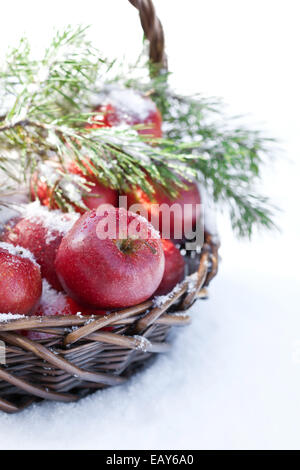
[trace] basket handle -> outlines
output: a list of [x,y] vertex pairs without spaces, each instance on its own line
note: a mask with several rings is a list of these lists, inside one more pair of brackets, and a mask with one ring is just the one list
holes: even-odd
[[156,72],[158,73],[167,70],[167,57],[165,51],[165,41],[163,28],[161,22],[157,16],[152,0],[128,0],[139,12],[140,19],[141,23],[145,36],[149,41],[150,45],[149,50],[149,58],[152,64],[156,65]]

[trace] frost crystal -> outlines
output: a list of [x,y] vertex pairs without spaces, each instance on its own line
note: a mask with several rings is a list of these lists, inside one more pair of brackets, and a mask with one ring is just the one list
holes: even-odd
[[138,350],[142,350],[143,352],[147,352],[150,348],[151,347],[151,343],[147,338],[137,335],[132,336],[136,339],[136,349]]
[[143,121],[148,117],[150,113],[156,111],[155,105],[150,99],[143,97],[143,95],[136,91],[131,89],[126,88],[122,88],[113,85],[107,88],[107,93],[105,93],[104,100],[102,104],[109,104],[113,105],[120,114],[125,115],[129,118],[135,118]]
[[182,285],[182,283],[178,283],[173,289],[173,290],[166,295],[158,296],[154,297],[153,302],[153,306],[155,307],[159,307],[163,306],[166,302],[172,299],[180,289]]
[[66,295],[61,292],[59,292],[52,288],[44,278],[43,283],[43,290],[42,297],[40,302],[44,315],[49,316],[57,315],[58,313],[63,311],[67,304],[66,299]]
[[19,319],[26,318],[25,315],[16,314],[8,313],[0,313],[0,322],[4,322],[3,323],[7,322],[11,320],[15,320]]
[[[29,204],[24,205],[20,207],[20,211],[23,216],[27,219],[33,222],[40,224],[51,232],[57,232],[64,235],[70,230],[79,217],[79,214],[75,213],[71,213],[65,214],[59,210],[55,210],[49,211],[47,208],[40,205],[39,201],[36,201]],[[50,243],[55,235],[54,233],[49,233],[47,236],[46,243]]]
[[188,293],[194,290],[196,286],[196,284],[198,280],[198,273],[196,270],[196,272],[189,276],[188,281],[188,287],[187,291]]
[[9,254],[17,256],[28,259],[34,264],[38,266],[38,265],[32,253],[28,250],[20,246],[15,246],[9,243],[4,242],[0,242],[0,248],[6,250]]

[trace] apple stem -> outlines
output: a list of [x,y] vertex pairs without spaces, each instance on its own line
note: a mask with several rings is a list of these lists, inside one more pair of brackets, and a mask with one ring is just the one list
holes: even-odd
[[[139,241],[134,239],[126,238],[128,239],[116,240],[116,242],[115,242],[118,248],[121,252],[125,254],[128,253],[132,253],[136,250],[138,246],[136,245],[135,247],[134,242]],[[140,244],[142,244],[146,246],[150,249],[153,254],[157,253],[156,249],[147,241],[145,240],[139,240]]]

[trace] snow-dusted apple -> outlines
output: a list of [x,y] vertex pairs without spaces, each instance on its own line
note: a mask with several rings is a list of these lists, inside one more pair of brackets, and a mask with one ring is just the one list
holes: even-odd
[[143,209],[142,215],[147,216],[148,219],[161,234],[161,238],[170,239],[177,241],[183,240],[188,233],[192,231],[200,215],[200,206],[201,200],[199,190],[196,183],[187,181],[182,179],[187,189],[180,189],[176,198],[174,199],[167,195],[161,186],[153,183],[154,188],[154,192],[151,198],[140,188],[132,189],[127,195],[127,208],[132,211],[136,211],[141,212],[135,204],[141,205]]
[[163,277],[161,282],[158,288],[155,293],[155,295],[164,295],[170,292],[177,284],[183,280],[185,272],[185,261],[178,248],[169,240],[162,240],[165,259],[165,267]]
[[161,281],[164,270],[164,256],[161,241],[158,234],[148,222],[143,218],[126,210],[100,206],[97,211],[93,210],[83,215],[63,239],[57,253],[55,265],[59,279],[65,291],[76,301],[98,308],[122,308],[137,304],[146,300],[154,293]]
[[36,311],[35,315],[40,316],[65,316],[81,314],[82,315],[97,315],[101,316],[107,313],[106,310],[91,309],[87,307],[80,304],[70,297],[63,292],[57,291],[51,287],[49,283],[44,279],[43,282],[43,292],[41,300],[39,305]]
[[99,114],[94,117],[92,122],[88,127],[96,128],[99,127],[113,127],[122,124],[126,124],[130,126],[137,126],[137,130],[139,134],[148,135],[155,138],[162,138],[162,119],[161,114],[153,101],[148,97],[135,90],[127,88],[121,88],[114,86],[107,88],[105,93],[101,96],[101,105],[95,108],[94,112]]
[[40,269],[33,256],[29,251],[19,246],[14,246],[10,244],[1,242],[0,245],[0,313],[22,314],[26,315],[34,312],[42,293],[42,283]]
[[46,279],[54,289],[60,290],[61,286],[55,271],[54,264],[57,251],[63,237],[78,218],[78,214],[63,214],[59,211],[49,211],[45,208],[41,207],[36,201],[34,203],[27,205],[24,213],[24,217],[17,223],[13,229],[6,233],[4,240],[15,245],[19,245],[31,251],[41,268],[42,277]]
[[[80,305],[71,298],[62,292],[57,291],[50,286],[48,282],[44,278],[43,283],[43,293],[38,307],[35,312],[35,316],[40,316],[45,317],[79,315],[103,315],[107,312],[103,310],[93,310],[92,312],[84,306]],[[32,340],[37,340],[53,338],[55,335],[48,333],[42,332],[38,330],[25,330],[19,331],[22,335]]]
[[[64,294],[53,289],[46,280],[43,280],[43,291],[41,299],[38,307],[35,312],[35,316],[41,316],[76,315],[80,310],[75,302]],[[19,331],[22,335],[32,340],[37,340],[53,338],[55,335],[48,333],[42,332],[38,330],[25,330]]]

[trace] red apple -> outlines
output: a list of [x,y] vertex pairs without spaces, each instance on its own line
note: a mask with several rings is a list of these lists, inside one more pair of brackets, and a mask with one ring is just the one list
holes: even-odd
[[63,292],[57,291],[50,286],[48,282],[44,278],[43,283],[43,294],[39,306],[36,311],[35,315],[40,316],[64,316],[80,314],[85,315],[103,315],[108,313],[104,310],[91,309],[78,303],[73,299],[67,295]]
[[15,245],[19,245],[31,251],[41,268],[42,277],[46,279],[54,289],[61,290],[61,286],[56,274],[54,266],[55,257],[59,246],[63,237],[72,226],[77,219],[79,215],[71,214],[63,214],[58,211],[49,211],[43,208],[36,203],[28,204],[25,217],[20,220],[12,230],[5,235],[4,240]]
[[42,290],[42,283],[40,269],[38,265],[35,261],[32,254],[20,246],[14,246],[10,244],[0,242],[0,312],[5,313],[22,314],[26,315],[34,311],[41,296]]
[[[138,208],[132,205],[138,204],[142,206],[143,210],[141,215],[146,216],[156,229],[160,231],[162,238],[180,241],[184,239],[184,235],[191,231],[195,225],[200,215],[200,208],[199,206],[201,202],[200,195],[197,184],[182,179],[183,183],[187,186],[187,189],[180,189],[177,197],[173,199],[167,195],[163,188],[156,184],[153,184],[155,191],[151,199],[144,191],[139,188],[134,189],[130,192],[126,194],[127,198],[127,209],[136,212],[140,212]],[[162,205],[166,205],[164,210],[164,206],[160,207]],[[173,207],[174,210],[169,210]]]
[[130,126],[142,125],[138,132],[140,134],[148,135],[155,138],[162,138],[162,119],[161,114],[155,104],[151,99],[132,89],[112,87],[107,90],[103,97],[101,105],[95,108],[94,112],[99,112],[99,116],[95,116],[91,125],[87,126],[91,128],[104,127],[113,127],[122,124],[126,124]]
[[[45,279],[43,282],[43,294],[39,306],[35,312],[35,316],[65,316],[76,315],[79,313],[83,315],[102,315],[106,314],[106,311],[95,310],[91,313],[89,310],[75,302],[73,299],[63,293],[57,291],[50,286]],[[32,340],[48,339],[56,336],[50,333],[45,333],[38,330],[23,330],[19,332],[24,336]]]
[[[81,310],[77,308],[77,304],[71,299],[61,292],[58,292],[51,288],[49,284],[44,279],[43,284],[43,294],[41,299],[40,304],[35,313],[35,316],[46,316],[69,315],[75,315]],[[32,340],[48,339],[56,336],[54,334],[42,332],[38,330],[21,330],[20,333],[24,336]]]
[[155,293],[155,295],[164,295],[170,292],[178,283],[182,281],[184,277],[185,267],[185,263],[184,259],[179,250],[170,240],[162,240],[163,247],[165,259],[165,268],[163,277],[161,282],[158,288]]
[[93,210],[83,215],[63,239],[57,253],[55,264],[58,276],[66,292],[77,301],[99,308],[122,308],[137,304],[146,300],[154,293],[161,281],[164,270],[164,256],[161,241],[151,225],[143,218],[135,214],[128,212],[123,209],[107,208],[100,207],[97,211]]

